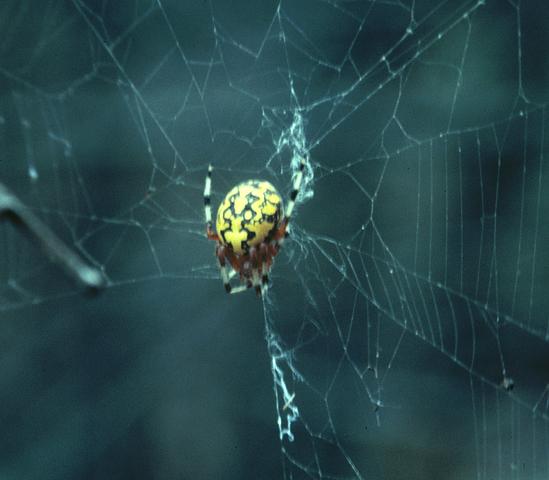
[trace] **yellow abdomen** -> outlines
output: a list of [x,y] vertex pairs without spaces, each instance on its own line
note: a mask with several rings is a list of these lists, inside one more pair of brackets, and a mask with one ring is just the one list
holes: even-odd
[[263,241],[268,240],[278,226],[279,222],[283,215],[283,205],[281,197],[273,185],[266,181],[248,180],[230,190],[219,207],[216,220],[216,230],[224,245],[231,246],[235,254],[240,255],[248,252],[250,247],[259,245]]

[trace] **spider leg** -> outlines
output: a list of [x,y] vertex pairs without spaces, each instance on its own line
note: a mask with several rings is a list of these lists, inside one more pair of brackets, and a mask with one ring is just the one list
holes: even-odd
[[216,252],[218,259],[220,267],[220,271],[225,290],[227,293],[231,293],[232,289],[230,282],[230,276],[226,266],[226,246],[218,245]]
[[242,292],[248,290],[250,287],[250,285],[239,285],[231,290],[231,294],[234,294]]
[[250,257],[252,277],[252,285],[256,292],[257,296],[261,296],[262,290],[260,280],[259,271],[259,267],[260,259],[258,254],[258,250],[253,246],[250,250]]
[[264,261],[262,268],[261,287],[261,295],[265,295],[268,289],[268,284],[269,280],[268,273],[268,267],[266,263]]
[[261,287],[262,293],[265,293],[268,288],[268,283],[269,279],[268,275],[271,261],[269,257],[268,251],[268,247],[266,243],[262,243],[260,246],[261,270]]
[[293,188],[290,194],[290,200],[287,207],[285,217],[286,224],[288,224],[290,220],[295,204],[295,201],[299,193],[301,187],[306,161],[304,157],[300,157],[300,162],[299,169],[293,180]]
[[219,240],[219,236],[213,231],[212,224],[211,198],[211,177],[213,168],[210,163],[205,181],[204,194],[204,207],[206,226],[206,235],[208,239],[215,240]]
[[288,233],[287,230],[295,206],[295,202],[300,190],[303,178],[304,171],[306,164],[306,159],[302,156],[300,160],[299,170],[294,177],[289,200],[286,209],[285,214],[277,231],[274,236],[274,239],[277,243],[277,247],[278,249],[283,242]]

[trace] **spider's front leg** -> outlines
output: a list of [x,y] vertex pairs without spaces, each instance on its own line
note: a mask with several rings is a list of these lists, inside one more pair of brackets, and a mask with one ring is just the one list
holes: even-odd
[[289,234],[289,225],[295,205],[296,200],[301,188],[306,162],[305,158],[301,156],[300,161],[299,169],[295,175],[292,184],[292,189],[290,193],[290,197],[283,218],[282,218],[278,227],[274,233],[273,238],[274,243],[271,250],[272,250],[271,257],[273,257],[277,254],[285,239]]
[[296,200],[301,188],[306,162],[305,158],[301,156],[300,161],[299,169],[293,178],[292,189],[290,194],[290,198],[287,205],[285,214],[280,223],[280,225],[275,234],[274,239],[276,242],[276,247],[279,248],[282,244],[284,240],[288,235],[288,228],[294,209]]
[[206,227],[206,235],[208,239],[213,240],[219,241],[219,237],[212,227],[211,197],[211,178],[213,169],[211,165],[209,165],[207,175],[205,180],[204,195],[204,207]]

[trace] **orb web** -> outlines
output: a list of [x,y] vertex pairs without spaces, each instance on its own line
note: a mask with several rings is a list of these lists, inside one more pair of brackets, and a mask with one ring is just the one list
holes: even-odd
[[[549,327],[547,219],[549,196],[545,180],[548,142],[547,37],[540,2],[451,1],[339,1],[265,2],[252,8],[245,2],[208,2],[48,0],[41,9],[29,0],[5,2],[0,9],[0,176],[22,201],[88,263],[107,277],[106,295],[113,301],[132,288],[179,290],[190,316],[210,320],[212,302],[235,312],[247,311],[263,327],[264,377],[271,380],[270,402],[261,409],[280,450],[258,467],[260,478],[415,478],[540,479],[549,477]],[[252,292],[225,297],[211,243],[206,240],[201,194],[208,163],[215,167],[212,194],[214,209],[233,186],[250,177],[270,181],[286,200],[302,156],[308,161],[288,238],[274,264],[269,292],[258,302]],[[10,223],[2,222],[0,306],[5,320],[4,342],[27,338],[26,345],[7,346],[5,359],[26,358],[16,373],[28,368],[38,333],[18,318],[44,317],[58,306],[93,304],[36,245]],[[154,395],[144,395],[114,427],[120,436],[154,403]],[[25,455],[1,462],[7,477],[41,470],[39,462],[23,467]],[[74,475],[80,468],[75,460],[51,472]],[[183,472],[174,446],[169,473]],[[245,328],[244,322],[219,316],[233,328]],[[68,445],[50,455],[72,455]],[[64,338],[62,322],[51,338]],[[77,419],[85,407],[71,402]],[[98,462],[108,441],[91,456]],[[141,377],[127,366],[137,384]],[[136,323],[148,322],[136,312]],[[130,388],[121,379],[117,389]],[[40,417],[39,405],[29,411]],[[16,381],[5,373],[6,385]]]

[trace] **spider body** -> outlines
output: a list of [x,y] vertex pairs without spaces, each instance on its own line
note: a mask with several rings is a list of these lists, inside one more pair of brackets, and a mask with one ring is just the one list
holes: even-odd
[[[267,287],[269,271],[287,233],[287,228],[302,181],[305,159],[301,158],[299,169],[294,177],[290,199],[285,210],[280,195],[274,186],[266,181],[253,179],[238,184],[228,192],[218,209],[216,219],[216,232],[213,231],[211,206],[211,177],[213,168],[209,166],[204,189],[204,200],[207,238],[216,241],[216,253],[225,290],[229,293],[236,293],[254,287],[259,297]],[[239,273],[241,285],[234,288],[231,284],[231,278]]]
[[283,206],[281,197],[276,190],[268,181],[248,180],[230,190],[219,207],[216,219],[216,230],[223,244],[231,247],[233,252],[237,255],[248,254],[251,248],[264,242],[268,243],[278,227],[283,215]]

